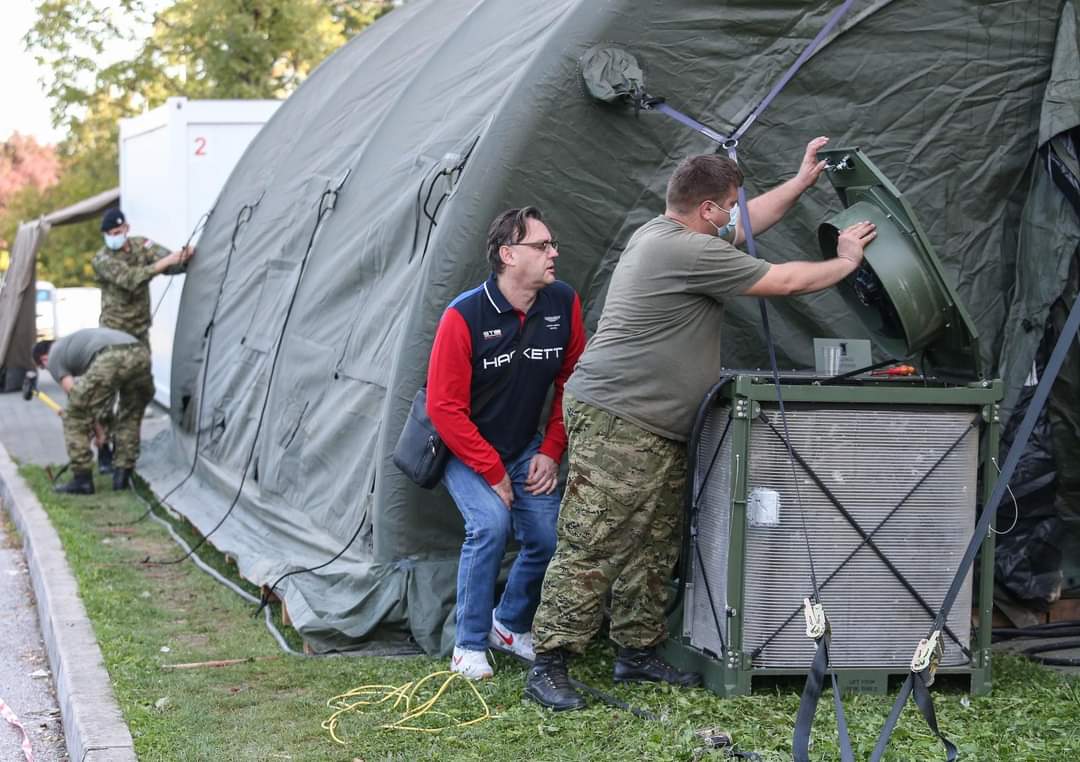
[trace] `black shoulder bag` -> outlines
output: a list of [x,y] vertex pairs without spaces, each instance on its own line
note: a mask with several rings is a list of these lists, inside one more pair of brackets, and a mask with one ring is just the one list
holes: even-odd
[[[450,452],[437,433],[427,414],[426,385],[417,391],[402,431],[397,442],[392,456],[394,464],[414,482],[425,489],[434,489],[441,480]],[[503,379],[472,400],[471,409],[474,413],[484,408],[502,390],[512,377],[514,368],[527,348],[534,320],[528,318],[516,343],[514,355]]]

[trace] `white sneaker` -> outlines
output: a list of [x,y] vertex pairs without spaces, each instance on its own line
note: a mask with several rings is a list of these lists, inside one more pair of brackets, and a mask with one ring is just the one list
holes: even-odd
[[533,638],[531,632],[519,633],[514,633],[497,620],[493,611],[492,618],[492,627],[488,635],[489,644],[502,650],[509,651],[531,662],[535,660],[535,654],[533,644]]
[[451,667],[451,672],[460,673],[469,680],[481,680],[493,677],[493,671],[486,658],[486,652],[455,647],[453,653]]

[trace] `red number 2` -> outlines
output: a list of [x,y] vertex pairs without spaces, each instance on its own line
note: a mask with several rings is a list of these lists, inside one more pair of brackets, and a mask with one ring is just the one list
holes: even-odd
[[195,152],[195,156],[206,156],[206,150],[207,140],[203,137],[196,137],[195,140],[196,147]]

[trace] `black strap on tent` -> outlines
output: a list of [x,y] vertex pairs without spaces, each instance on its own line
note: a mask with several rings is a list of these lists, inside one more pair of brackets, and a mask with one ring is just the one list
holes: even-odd
[[[920,642],[920,650],[925,653],[928,649],[923,644],[933,644],[957,596],[969,569],[996,515],[997,510],[1041,412],[1047,402],[1050,392],[1080,325],[1080,295],[1073,305],[1001,469],[993,491],[981,515],[971,539],[932,627],[925,640]],[[956,758],[956,747],[938,730],[931,697],[928,690],[936,665],[932,658],[916,658],[882,730],[870,762],[879,762],[884,754],[889,740],[909,695],[914,695],[916,703],[931,729],[944,745],[949,762]]]
[[207,541],[212,534],[218,530],[231,515],[239,501],[256,451],[272,388],[273,379],[284,342],[284,336],[288,326],[307,264],[317,236],[324,220],[335,208],[339,194],[351,174],[351,170],[347,170],[339,179],[334,187],[327,188],[320,196],[316,212],[316,220],[299,265],[299,270],[282,322],[274,348],[264,394],[250,448],[241,475],[240,482],[232,502],[220,520],[207,532],[181,557],[167,561],[153,561],[148,558],[142,562],[162,566],[182,563]]

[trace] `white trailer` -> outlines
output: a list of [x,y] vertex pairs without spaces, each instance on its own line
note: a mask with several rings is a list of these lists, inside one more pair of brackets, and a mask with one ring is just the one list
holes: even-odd
[[[120,203],[131,225],[131,235],[143,235],[174,250],[184,245],[202,216],[212,208],[220,191],[247,146],[280,105],[280,101],[200,100],[192,101],[179,97],[169,99],[161,106],[136,117],[120,120]],[[154,278],[151,282],[151,307],[156,310],[150,334],[156,401],[169,406],[172,346],[184,276]]]
[[100,289],[88,287],[66,287],[55,289],[55,319],[54,326],[56,338],[69,335],[79,330],[98,326],[101,307],[101,296]]

